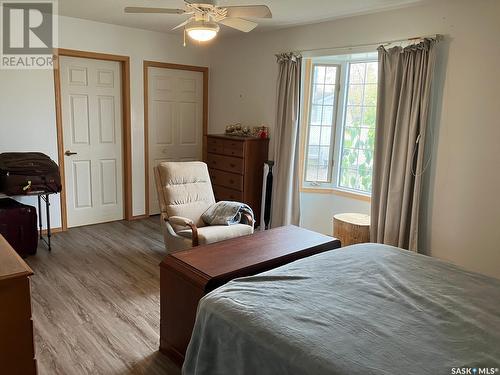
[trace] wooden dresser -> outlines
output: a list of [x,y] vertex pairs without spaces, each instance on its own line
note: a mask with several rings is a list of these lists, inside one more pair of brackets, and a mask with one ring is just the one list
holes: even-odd
[[207,161],[214,191],[215,197],[217,201],[223,200],[238,201],[247,204],[253,209],[257,225],[260,219],[264,163],[268,158],[269,139],[263,139],[251,137],[241,137],[221,135],[207,135]]
[[30,277],[33,273],[31,269],[0,234],[0,373],[15,375],[29,375],[37,373],[36,361],[34,353],[33,326],[31,315],[31,308]]
[[235,278],[257,274],[309,256],[340,247],[340,240],[295,226],[286,226],[264,231],[259,231],[252,235],[240,237],[169,254],[160,265],[160,351],[168,356],[177,364],[182,365],[195,321],[198,302],[204,295]]

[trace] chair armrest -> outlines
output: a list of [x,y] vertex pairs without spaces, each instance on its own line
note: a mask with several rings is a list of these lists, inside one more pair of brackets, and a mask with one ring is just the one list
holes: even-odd
[[179,216],[171,216],[169,217],[164,217],[164,220],[169,222],[174,225],[185,226],[193,225],[194,224],[192,220],[190,219]]
[[170,217],[164,217],[164,220],[174,225],[185,226],[191,227],[190,228],[192,232],[192,246],[194,247],[199,245],[198,230],[196,226],[192,220],[190,219],[178,216],[172,216]]

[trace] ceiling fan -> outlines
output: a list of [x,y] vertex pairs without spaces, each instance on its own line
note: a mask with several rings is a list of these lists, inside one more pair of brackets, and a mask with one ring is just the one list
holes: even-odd
[[127,7],[124,9],[125,13],[140,14],[138,13],[155,14],[171,14],[186,15],[191,16],[186,20],[172,29],[173,30],[184,27],[184,32],[194,40],[202,42],[211,40],[216,36],[220,29],[219,24],[227,26],[243,32],[250,32],[259,24],[240,17],[259,18],[272,18],[272,14],[269,8],[265,5],[225,6],[217,6],[217,0],[184,0],[185,5],[185,9],[158,8],[144,7]]

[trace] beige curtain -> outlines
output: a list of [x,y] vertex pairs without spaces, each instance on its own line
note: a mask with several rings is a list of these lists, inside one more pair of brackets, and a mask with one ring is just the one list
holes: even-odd
[[414,251],[418,249],[419,214],[426,133],[428,122],[433,71],[436,55],[436,39],[427,39],[421,43],[404,48],[397,47],[387,50],[383,47],[379,47],[379,78],[376,134],[371,211],[371,241],[400,247]]
[[301,74],[301,66],[302,58],[293,53],[277,55],[277,62],[279,66],[279,72],[277,86],[277,113],[274,140],[274,179],[272,201],[271,227],[276,227],[284,225],[298,225],[300,220],[299,171],[299,117]]

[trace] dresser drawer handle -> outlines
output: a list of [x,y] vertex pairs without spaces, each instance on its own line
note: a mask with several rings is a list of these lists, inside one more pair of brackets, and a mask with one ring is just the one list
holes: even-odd
[[234,184],[235,183],[234,180],[230,179],[229,182],[230,184]]
[[231,163],[230,166],[232,168],[236,167],[234,166],[236,165]]

